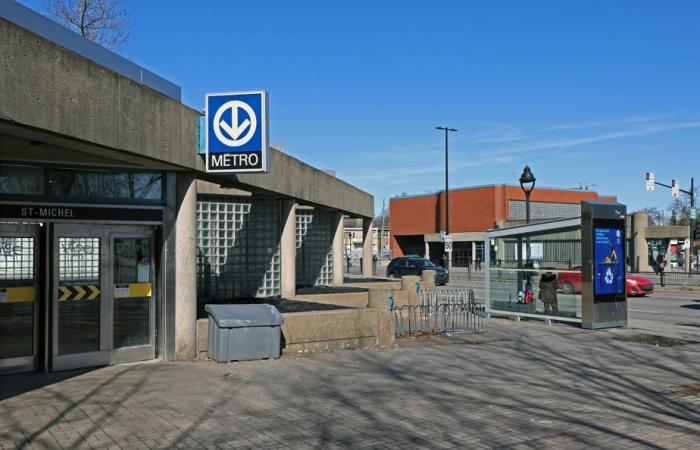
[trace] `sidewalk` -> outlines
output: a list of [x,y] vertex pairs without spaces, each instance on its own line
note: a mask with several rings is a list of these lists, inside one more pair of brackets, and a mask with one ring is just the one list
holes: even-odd
[[132,364],[103,368],[0,402],[0,448],[185,448],[680,448],[700,448],[700,399],[688,385],[697,381],[700,370],[700,344],[665,347],[621,341],[612,337],[639,332],[634,330],[590,332],[564,325],[545,327],[538,323],[491,320],[485,334],[400,340],[395,349],[379,351],[347,351],[288,357],[278,360],[223,364],[209,362]]

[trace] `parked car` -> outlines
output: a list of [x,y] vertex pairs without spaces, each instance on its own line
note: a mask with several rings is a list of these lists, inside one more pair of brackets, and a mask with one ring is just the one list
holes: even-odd
[[[626,292],[628,296],[642,296],[654,293],[654,283],[650,280],[640,276],[627,274],[626,279]],[[558,283],[559,287],[563,293],[568,294],[580,293],[582,288],[582,282],[581,273],[568,272],[558,273]],[[576,266],[571,269],[580,271],[581,266]]]
[[386,274],[387,278],[399,278],[408,275],[422,275],[423,270],[433,270],[436,272],[435,283],[438,285],[445,285],[449,280],[449,276],[447,270],[424,258],[410,256],[408,257],[399,257],[392,259],[387,267]]

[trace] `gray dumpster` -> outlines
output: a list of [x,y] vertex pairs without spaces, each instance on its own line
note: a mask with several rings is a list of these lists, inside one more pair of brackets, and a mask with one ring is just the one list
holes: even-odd
[[209,335],[208,352],[210,357],[218,362],[223,362],[260,359],[267,358],[280,358],[281,327],[284,318],[274,306],[265,304],[219,305],[208,304],[204,308],[209,315]]

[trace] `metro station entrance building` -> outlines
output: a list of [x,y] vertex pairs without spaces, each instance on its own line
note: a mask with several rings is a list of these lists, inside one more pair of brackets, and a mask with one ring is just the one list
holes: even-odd
[[[275,149],[270,150],[269,174],[207,174],[198,151],[198,121],[202,113],[181,104],[179,87],[58,25],[15,2],[1,2],[0,7],[0,52],[5,60],[0,67],[0,374],[37,370],[51,371],[157,358],[168,360],[195,358],[197,313],[204,303],[218,299],[294,295],[297,285],[342,283],[342,217],[361,218],[371,237],[373,196]],[[371,239],[365,239],[371,264]]]

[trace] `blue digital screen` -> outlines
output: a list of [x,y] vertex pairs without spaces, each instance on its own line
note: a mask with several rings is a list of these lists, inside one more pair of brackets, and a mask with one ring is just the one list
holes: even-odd
[[622,230],[618,228],[614,228],[594,227],[594,293],[598,295],[621,294],[625,294],[625,288],[623,252],[623,243],[624,245]]

